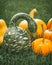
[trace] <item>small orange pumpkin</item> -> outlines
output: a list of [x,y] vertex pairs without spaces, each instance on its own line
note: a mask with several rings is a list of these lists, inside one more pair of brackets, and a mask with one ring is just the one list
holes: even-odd
[[37,35],[38,37],[42,37],[42,25],[41,27],[42,23],[44,27],[44,32],[47,28],[47,27],[45,23],[46,22],[41,21],[43,20],[38,19],[34,19],[37,25]]
[[25,31],[28,27],[28,22],[25,20],[21,21],[21,22],[18,26],[24,29]]
[[39,54],[46,55],[47,55],[52,52],[52,42],[50,40],[46,39],[45,39],[43,43],[43,38],[38,38],[40,39],[36,39],[36,40],[32,42],[32,48],[34,52]]
[[44,35],[44,37],[51,40],[52,42],[52,18],[48,21],[47,28],[49,29],[45,30]]
[[3,36],[0,36],[0,46],[2,44],[3,40]]
[[52,18],[48,21],[47,25],[47,29],[50,29],[52,24]]
[[51,40],[52,42],[52,31],[48,30],[45,30],[44,35],[45,38]]
[[43,38],[36,39],[36,40],[32,42],[32,47],[33,51],[39,54],[47,55],[52,52],[52,44],[51,40],[45,39],[44,36],[44,28],[42,24],[42,30]]
[[7,29],[7,26],[4,20],[2,19],[0,19],[0,44],[2,44],[4,35]]

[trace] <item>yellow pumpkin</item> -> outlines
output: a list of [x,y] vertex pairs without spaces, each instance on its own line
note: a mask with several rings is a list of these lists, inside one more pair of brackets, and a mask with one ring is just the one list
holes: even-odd
[[36,32],[38,37],[42,37],[42,26],[41,26],[42,24],[44,28],[44,32],[47,28],[46,24],[43,20],[34,18],[34,15],[37,11],[37,9],[33,9],[30,13],[31,14],[29,14],[31,18],[33,18],[37,25],[37,32]]
[[3,36],[0,36],[0,46],[2,44],[3,40]]
[[[38,19],[34,19],[34,15],[37,11],[37,9],[33,9],[30,13],[29,15],[32,19],[33,18],[37,25],[37,31],[33,37],[35,38],[38,37],[42,37],[42,29],[41,25],[43,24],[44,28],[45,31],[47,28],[46,23],[42,20]],[[25,31],[28,27],[28,24],[26,20],[23,20],[19,25],[19,27],[23,28]]]
[[44,37],[52,41],[52,18],[48,21],[47,26],[47,30],[44,31]]
[[52,28],[52,18],[48,21],[47,25],[47,29],[48,29]]
[[4,35],[7,29],[7,26],[4,20],[2,19],[0,19],[0,44],[2,44]]
[[48,29],[44,31],[44,36],[47,40],[48,39],[52,41],[52,31],[51,31]]
[[24,29],[25,31],[28,27],[28,22],[25,20],[21,21],[21,22],[18,26]]
[[50,40],[46,39],[45,38],[43,43],[43,38],[40,38],[35,40],[32,42],[32,48],[34,52],[38,54],[47,55],[52,52],[52,42]]

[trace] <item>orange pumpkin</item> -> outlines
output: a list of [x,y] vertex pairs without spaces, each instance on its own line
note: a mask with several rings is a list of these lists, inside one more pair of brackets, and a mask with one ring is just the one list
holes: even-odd
[[2,44],[3,40],[3,36],[0,36],[0,46]]
[[44,33],[44,37],[47,39],[50,39],[52,42],[52,31],[48,30],[47,29]]
[[29,14],[32,19],[33,17],[34,20],[37,24],[37,32],[35,32],[39,35],[36,36],[42,37],[42,25],[41,27],[42,23],[44,27],[44,32],[47,28],[46,23],[42,20],[40,19],[34,19],[34,14],[35,13],[38,11],[35,9],[34,9],[29,13],[31,14]]
[[28,27],[28,22],[25,20],[21,21],[21,22],[18,26],[24,29],[25,31]]
[[38,19],[34,19],[37,24],[37,36],[42,37],[42,26],[41,25],[45,26],[44,27],[44,32],[47,28],[47,27],[45,23],[46,22],[41,21],[43,20]]
[[34,40],[32,43],[32,48],[34,52],[39,54],[46,55],[47,55],[52,52],[52,42],[50,40],[46,39],[45,38],[43,43],[43,38],[41,38]]
[[4,35],[7,29],[7,26],[4,20],[2,19],[0,19],[0,44],[2,44]]
[[48,21],[47,25],[47,29],[50,29],[52,24],[52,18]]
[[44,37],[51,40],[52,42],[52,18],[48,21],[47,28],[49,29],[45,30],[44,35]]

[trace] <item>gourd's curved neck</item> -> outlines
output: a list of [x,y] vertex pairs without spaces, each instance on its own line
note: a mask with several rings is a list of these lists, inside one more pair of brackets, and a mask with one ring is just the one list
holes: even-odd
[[35,33],[37,28],[37,26],[33,19],[27,14],[25,13],[18,13],[14,15],[11,19],[11,23],[16,25],[16,22],[21,18],[25,19],[26,21],[27,19],[28,24],[28,28],[31,33]]
[[34,9],[32,11],[31,10],[29,14],[31,18],[34,18],[34,15],[37,11],[38,10]]

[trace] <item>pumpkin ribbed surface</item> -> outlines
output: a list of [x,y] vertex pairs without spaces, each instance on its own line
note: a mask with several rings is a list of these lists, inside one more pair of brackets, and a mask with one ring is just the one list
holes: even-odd
[[50,40],[46,39],[45,39],[43,43],[43,38],[39,38],[41,39],[36,39],[36,40],[32,42],[32,48],[35,53],[46,55],[50,53],[51,51],[52,53],[52,42]]

